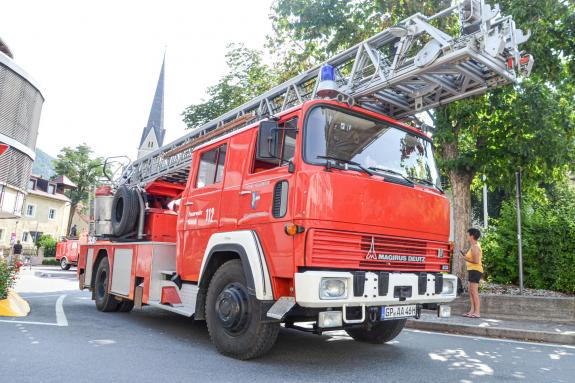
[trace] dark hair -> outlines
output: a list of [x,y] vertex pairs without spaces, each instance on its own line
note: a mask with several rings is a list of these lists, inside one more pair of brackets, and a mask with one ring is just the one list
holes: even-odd
[[479,240],[480,236],[481,238],[481,233],[479,229],[475,228],[471,228],[467,230],[467,233],[472,236],[475,240]]

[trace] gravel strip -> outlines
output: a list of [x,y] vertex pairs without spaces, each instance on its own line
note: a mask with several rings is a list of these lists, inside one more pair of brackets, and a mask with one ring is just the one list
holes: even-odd
[[[486,282],[482,282],[480,286],[480,293],[488,294],[505,295],[520,295],[519,291],[519,287],[514,285],[505,285],[497,284]],[[558,292],[549,290],[539,289],[523,288],[523,296],[530,296],[553,297],[571,297],[575,296],[575,295]]]

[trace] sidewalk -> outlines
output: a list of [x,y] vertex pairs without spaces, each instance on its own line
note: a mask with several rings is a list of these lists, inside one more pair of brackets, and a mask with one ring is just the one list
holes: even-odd
[[471,319],[473,318],[466,318],[456,314],[449,318],[438,318],[435,313],[423,313],[419,320],[408,320],[407,325],[408,328],[430,331],[453,333],[489,337],[562,344],[575,345],[575,323],[556,323],[536,321],[516,320],[507,320],[483,318]]

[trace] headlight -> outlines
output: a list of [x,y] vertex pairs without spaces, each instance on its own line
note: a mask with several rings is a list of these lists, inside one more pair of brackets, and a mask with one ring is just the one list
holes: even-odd
[[443,282],[443,286],[441,294],[450,295],[454,294],[455,288],[454,280],[448,279],[444,279]]
[[320,283],[320,287],[319,291],[320,299],[334,299],[345,298],[347,295],[347,280],[339,278],[322,278]]

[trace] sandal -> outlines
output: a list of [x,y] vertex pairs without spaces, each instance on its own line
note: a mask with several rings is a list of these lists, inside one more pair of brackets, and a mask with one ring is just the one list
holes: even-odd
[[474,318],[481,318],[481,316],[473,314],[471,314],[467,317]]
[[471,318],[472,316],[471,315],[473,314],[466,313],[461,315],[464,317]]

